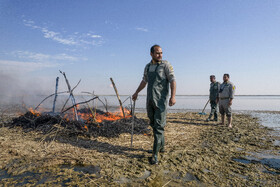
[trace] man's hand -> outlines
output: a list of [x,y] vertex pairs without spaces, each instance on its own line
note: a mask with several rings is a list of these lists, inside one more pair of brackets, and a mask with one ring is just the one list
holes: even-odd
[[169,106],[171,106],[175,105],[176,101],[175,97],[171,97],[169,101]]
[[176,82],[177,81],[173,80],[170,85],[171,91],[171,96],[169,100],[169,106],[171,106],[175,105],[176,101],[175,97],[176,91]]
[[219,98],[216,99],[216,104],[218,104],[219,100]]
[[138,94],[136,91],[132,96],[132,100],[135,101],[137,100]]
[[232,104],[232,99],[230,99],[229,102],[229,106],[233,105]]
[[136,101],[138,96],[138,93],[143,89],[144,89],[147,83],[146,82],[142,80],[139,86],[135,92],[132,96],[133,101]]

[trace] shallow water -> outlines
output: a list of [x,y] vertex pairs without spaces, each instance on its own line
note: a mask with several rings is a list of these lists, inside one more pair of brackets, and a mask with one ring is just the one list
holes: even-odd
[[[267,153],[268,154],[258,153],[251,153],[251,155],[243,158],[233,158],[234,161],[239,162],[244,164],[257,163],[261,163],[262,165],[266,165],[267,167],[272,168],[278,170],[280,170],[280,161],[279,156],[277,156]],[[268,172],[268,170],[266,169],[262,169],[262,172]],[[271,174],[275,174],[279,175],[280,173],[280,172],[274,172]],[[271,172],[270,170],[269,172]]]
[[255,112],[250,112],[250,114],[254,117],[255,117],[259,118],[262,125],[265,126],[273,128],[275,128],[276,130],[280,130],[279,127],[280,129],[280,113],[273,113],[263,112],[259,112],[253,111]]
[[[249,111],[244,112],[244,111],[240,113],[246,113],[251,115],[254,117],[258,118],[260,123],[261,124],[266,127],[272,128],[274,131],[271,132],[271,135],[275,138],[273,144],[275,146],[280,146],[280,113],[261,112],[259,111]],[[251,156],[247,156],[244,158],[236,158],[232,160],[239,162],[240,162],[244,164],[255,163],[260,163],[274,169],[280,170],[280,152],[276,155],[270,152],[272,151],[268,150],[267,150],[260,153],[256,152],[251,152],[247,153]],[[271,172],[265,169],[261,169],[264,170],[261,172],[266,172],[271,173]],[[280,172],[274,172],[271,174],[280,174]]]

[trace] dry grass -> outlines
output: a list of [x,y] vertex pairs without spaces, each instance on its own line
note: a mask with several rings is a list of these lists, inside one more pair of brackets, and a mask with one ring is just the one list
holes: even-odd
[[[184,185],[195,186],[200,184],[224,186],[235,185],[274,185],[279,183],[279,176],[262,172],[259,168],[264,166],[260,164],[244,164],[232,161],[232,158],[236,158],[246,155],[246,152],[267,149],[279,149],[272,146],[268,136],[268,129],[262,127],[257,124],[257,120],[245,115],[234,115],[234,122],[235,127],[231,129],[219,126],[213,122],[205,123],[206,116],[201,116],[195,113],[169,113],[165,130],[166,142],[166,153],[160,156],[160,165],[150,166],[148,159],[151,155],[146,151],[152,148],[153,137],[149,135],[134,135],[133,147],[130,149],[130,134],[122,134],[117,138],[107,138],[103,137],[93,138],[87,138],[80,136],[69,137],[61,128],[51,132],[47,136],[35,131],[24,133],[20,127],[10,129],[5,127],[0,128],[0,169],[5,170],[10,174],[18,176],[27,172],[37,173],[36,177],[4,178],[1,182],[8,185],[19,184],[39,184],[44,186],[61,184],[68,185],[89,185],[100,186],[132,184],[136,185],[161,186],[180,186]],[[97,173],[88,173],[74,170],[74,166],[98,166],[102,169]],[[137,114],[137,118],[147,118],[145,114]],[[272,168],[265,169],[275,172]],[[142,176],[148,172],[147,176]]]

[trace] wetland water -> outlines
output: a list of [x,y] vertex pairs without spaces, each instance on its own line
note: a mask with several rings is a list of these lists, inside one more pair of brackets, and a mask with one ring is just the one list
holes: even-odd
[[[276,96],[235,96],[233,103],[233,107],[232,107],[234,111],[280,111],[280,95]],[[168,107],[169,110],[202,110],[208,99],[208,96],[203,96],[177,95],[176,98],[176,104],[172,107]],[[47,95],[39,95],[35,96],[25,95],[20,97],[16,97],[0,96],[3,98],[7,98],[3,104],[8,103],[6,104],[15,103],[24,103],[28,106],[33,107],[37,106]],[[104,103],[106,98],[109,107],[119,106],[118,101],[116,95],[106,95],[108,96],[99,95],[100,98]],[[136,109],[145,109],[145,104],[146,96],[139,95],[136,105]],[[63,95],[59,95],[57,99],[57,105],[65,104],[64,103],[68,96]],[[48,108],[52,108],[53,100],[53,96],[43,103],[43,107]],[[127,106],[130,104],[130,100],[128,99],[129,95],[120,96],[122,101],[123,101],[125,106]],[[76,98],[77,102],[85,100],[91,98],[86,95],[82,96],[77,94]],[[102,107],[100,100],[97,104],[97,106]],[[210,104],[206,108],[208,111],[210,108]]]

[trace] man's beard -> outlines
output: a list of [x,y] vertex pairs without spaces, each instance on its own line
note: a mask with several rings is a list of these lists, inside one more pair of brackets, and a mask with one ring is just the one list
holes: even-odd
[[152,59],[156,62],[160,62],[162,60],[160,59],[161,60],[156,59]]

